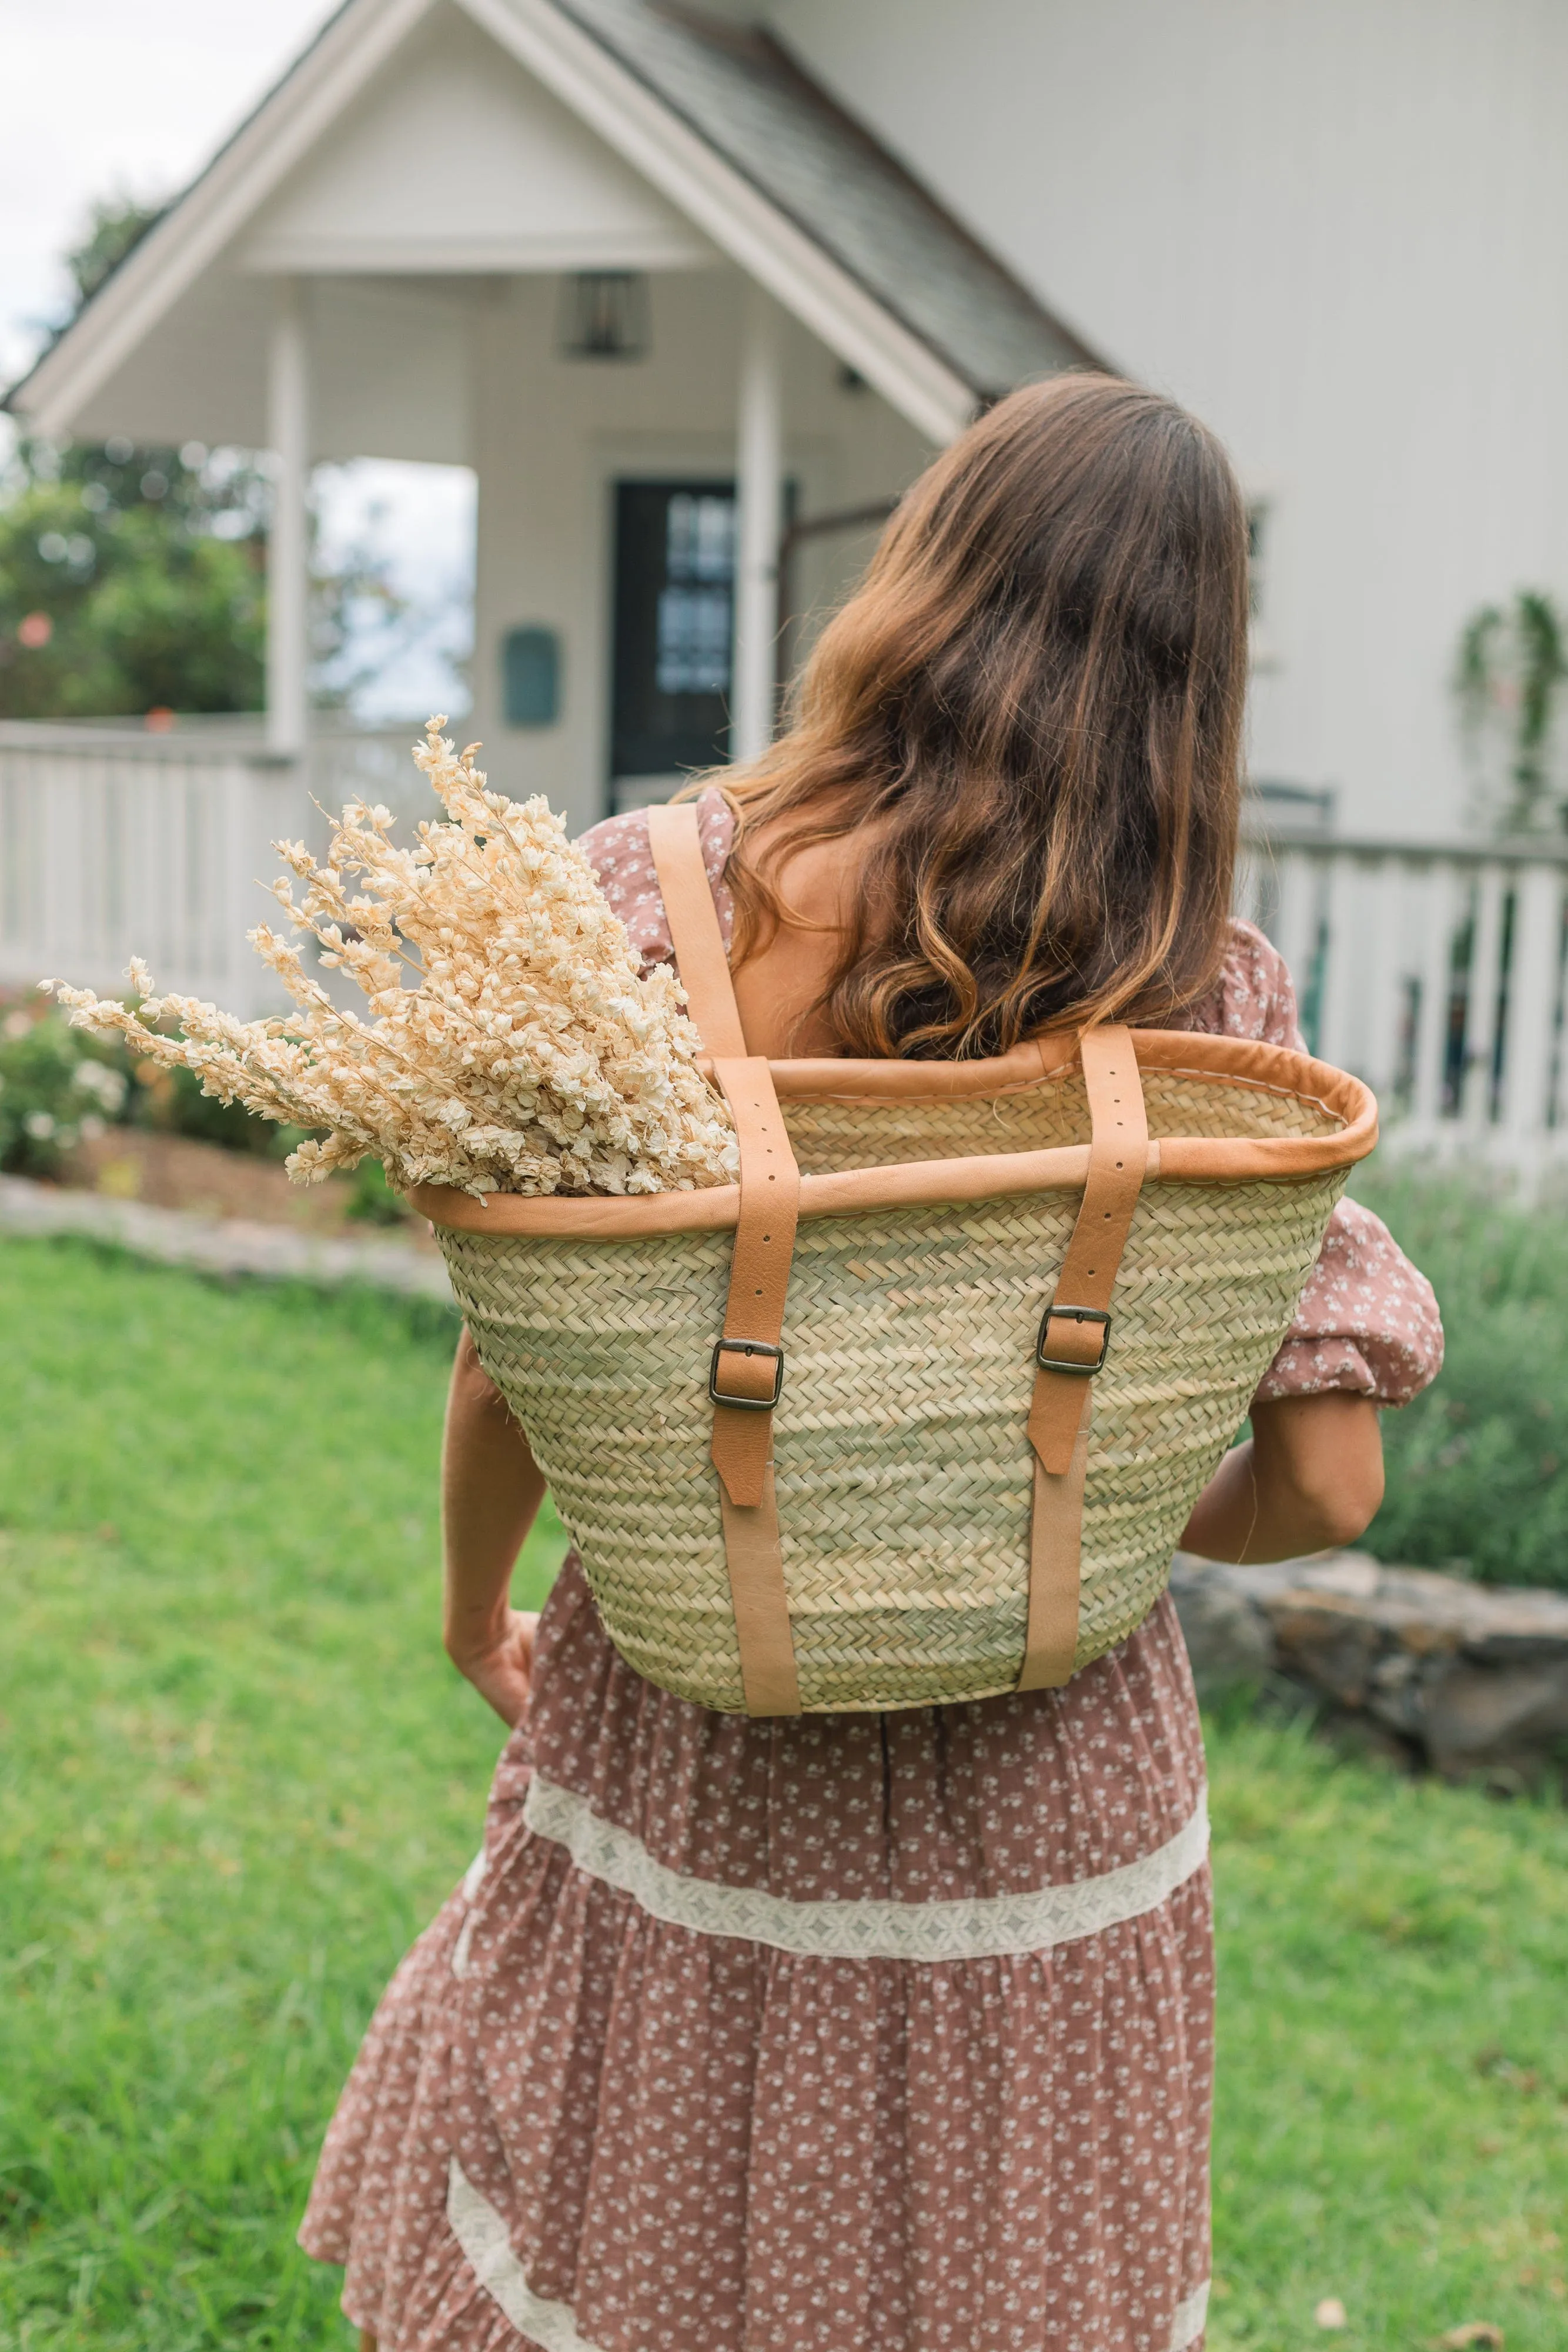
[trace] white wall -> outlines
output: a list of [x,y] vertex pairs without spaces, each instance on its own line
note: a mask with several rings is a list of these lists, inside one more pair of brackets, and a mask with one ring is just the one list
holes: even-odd
[[1477,604],[1529,583],[1568,593],[1568,9],[1558,0],[776,0],[769,16],[807,62],[1090,340],[1134,373],[1176,394],[1220,429],[1250,483],[1274,495],[1265,637],[1279,659],[1255,679],[1253,759],[1258,774],[1337,785],[1343,829],[1412,836],[1458,825],[1466,796],[1447,683],[1459,626]]
[[[630,363],[566,360],[559,352],[557,279],[522,276],[499,284],[474,312],[475,458],[479,474],[474,716],[465,729],[485,740],[484,762],[495,783],[512,793],[542,790],[578,830],[607,810],[612,483],[621,478],[733,473],[741,279],[727,268],[656,275],[651,281],[651,351],[646,360]],[[807,514],[898,494],[931,453],[875,394],[842,388],[836,360],[802,329],[787,328],[784,411],[787,464]],[[507,630],[534,623],[559,630],[564,649],[561,720],[548,730],[510,730],[501,721],[499,645]],[[848,541],[800,568],[803,601],[828,595],[865,551],[864,540]]]

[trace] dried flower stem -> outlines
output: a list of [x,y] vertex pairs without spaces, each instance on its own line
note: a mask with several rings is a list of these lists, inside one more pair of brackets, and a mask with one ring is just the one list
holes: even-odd
[[375,1155],[396,1188],[439,1182],[475,1192],[632,1192],[699,1187],[734,1181],[737,1152],[728,1109],[694,1065],[700,1044],[668,967],[643,973],[589,865],[541,797],[518,804],[488,791],[470,745],[459,757],[434,718],[413,754],[445,808],[446,822],[421,823],[415,847],[394,845],[387,809],[351,802],[334,829],[325,866],[296,842],[275,845],[291,872],[272,886],[294,929],[315,938],[323,965],[346,971],[366,997],[369,1020],[340,1007],[302,965],[299,949],[265,923],[248,935],[291,999],[292,1012],[246,1024],[195,998],[156,994],[145,965],[134,958],[127,973],[142,1001],[134,1007],[49,982],[78,1025],[122,1035],[158,1064],[193,1070],[206,1093],[281,1122],[322,1131],[289,1156],[289,1173],[308,1182]]

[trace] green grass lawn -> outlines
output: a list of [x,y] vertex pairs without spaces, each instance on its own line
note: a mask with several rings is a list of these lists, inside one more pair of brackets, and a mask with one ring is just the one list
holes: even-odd
[[[308,2264],[291,2244],[320,2133],[373,2000],[403,1948],[474,1853],[499,1727],[444,1664],[438,1646],[434,1465],[451,1328],[400,1305],[213,1284],[63,1244],[6,1243],[0,1260],[0,2345],[5,2352],[344,2346],[334,2274]],[[1559,1811],[1393,1780],[1284,1734],[1239,1724],[1213,1734],[1222,1996],[1215,2347],[1416,2347],[1467,2320],[1494,2320],[1513,2352],[1558,2352],[1568,2337],[1563,2211],[1568,2174],[1568,1820]],[[541,1593],[560,1540],[547,1532],[527,1562],[526,1584]],[[1329,2295],[1347,2305],[1348,2331],[1322,2336],[1312,2313]]]

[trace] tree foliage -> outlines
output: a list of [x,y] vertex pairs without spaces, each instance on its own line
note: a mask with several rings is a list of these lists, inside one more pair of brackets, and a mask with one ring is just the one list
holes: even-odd
[[261,703],[265,636],[264,541],[265,484],[245,461],[210,457],[205,449],[136,449],[127,440],[57,452],[36,441],[21,445],[0,508],[0,716],[72,718],[141,714],[158,708],[201,712],[251,710]]
[[146,205],[128,198],[98,201],[90,209],[88,227],[80,242],[64,257],[73,286],[76,298],[65,324],[89,301],[162,216],[163,207]]
[[[248,455],[188,442],[179,448],[140,445],[120,437],[57,448],[38,439],[23,439],[0,480],[0,718],[137,717],[156,710],[204,713],[256,710],[263,703],[266,625],[265,562],[269,484]],[[372,557],[358,549],[335,572],[314,581],[313,649],[332,677],[331,702],[348,701],[361,682],[351,658],[356,628],[369,610],[393,631],[404,610]],[[126,200],[97,205],[81,242],[65,257],[75,296],[74,318],[161,217],[159,211]]]

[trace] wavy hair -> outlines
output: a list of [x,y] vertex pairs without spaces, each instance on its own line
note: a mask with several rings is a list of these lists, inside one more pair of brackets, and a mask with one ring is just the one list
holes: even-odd
[[1167,1025],[1212,986],[1225,946],[1238,825],[1248,598],[1246,513],[1234,472],[1216,437],[1172,400],[1111,376],[1070,374],[1017,391],[985,415],[936,459],[900,502],[859,589],[823,631],[804,674],[794,723],[759,761],[716,777],[737,817],[727,876],[737,904],[737,961],[764,944],[785,913],[777,876],[794,850],[865,830],[860,895],[821,1005],[848,1055],[953,1057],[997,1054],[1040,1030],[1109,1018]]

